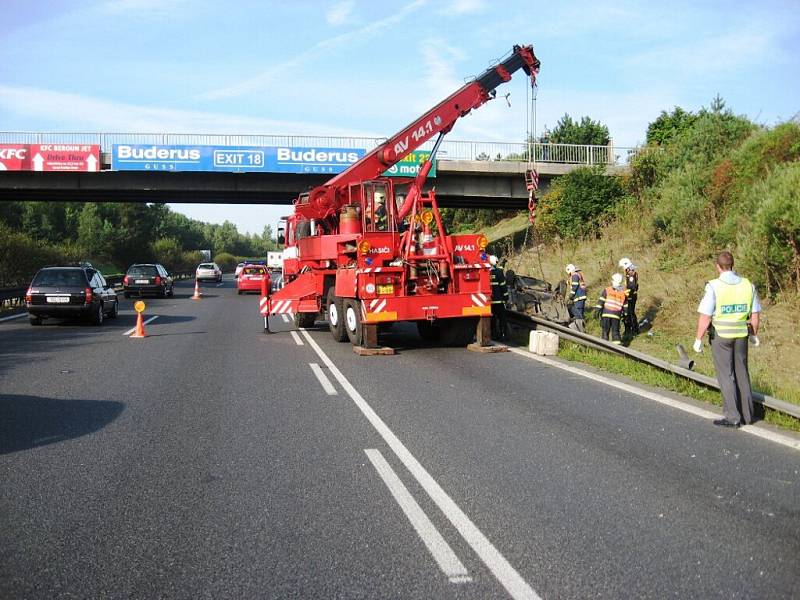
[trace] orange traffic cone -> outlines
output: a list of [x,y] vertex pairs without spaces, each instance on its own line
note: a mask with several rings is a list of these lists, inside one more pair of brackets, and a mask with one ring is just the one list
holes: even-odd
[[136,338],[142,338],[147,337],[144,327],[142,313],[138,311],[137,316],[137,320],[135,329],[134,333],[129,337]]
[[196,300],[200,300],[202,297],[200,290],[199,283],[200,282],[196,279],[194,294],[191,299]]

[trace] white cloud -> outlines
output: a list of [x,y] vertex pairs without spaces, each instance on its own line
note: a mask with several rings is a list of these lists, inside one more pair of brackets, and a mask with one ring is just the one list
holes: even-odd
[[4,113],[37,121],[42,129],[47,127],[63,131],[200,133],[239,135],[271,134],[282,135],[307,135],[356,136],[375,137],[372,133],[341,128],[328,124],[299,121],[282,121],[205,111],[156,108],[37,88],[6,86],[0,85],[0,107]]
[[453,15],[461,15],[482,12],[486,7],[486,2],[483,0],[452,0],[440,11],[444,14]]
[[363,40],[372,35],[396,25],[402,21],[409,15],[425,5],[428,0],[414,0],[386,18],[374,21],[359,29],[344,33],[318,42],[308,49],[298,54],[293,58],[273,66],[252,77],[238,83],[224,87],[211,90],[199,95],[198,99],[213,100],[233,97],[265,88],[282,73],[320,55],[321,51],[327,51],[355,40]]
[[352,13],[354,6],[354,0],[343,0],[330,7],[326,14],[326,19],[327,23],[333,26],[339,26],[347,24],[353,17]]

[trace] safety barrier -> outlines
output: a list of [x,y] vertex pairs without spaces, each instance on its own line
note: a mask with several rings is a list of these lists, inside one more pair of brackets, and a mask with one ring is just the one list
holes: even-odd
[[[702,385],[719,391],[719,385],[716,379],[689,370],[672,364],[666,361],[620,345],[616,345],[591,335],[577,331],[539,317],[532,316],[512,310],[508,310],[509,319],[518,324],[535,329],[540,327],[556,333],[562,338],[574,343],[599,350],[627,357],[696,382]],[[771,409],[800,419],[800,405],[796,405],[753,390],[753,400]]]

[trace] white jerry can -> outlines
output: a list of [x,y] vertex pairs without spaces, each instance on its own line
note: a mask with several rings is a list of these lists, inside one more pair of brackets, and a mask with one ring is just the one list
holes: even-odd
[[529,346],[529,351],[538,355],[550,356],[558,354],[559,340],[557,334],[551,332],[536,330],[530,331]]

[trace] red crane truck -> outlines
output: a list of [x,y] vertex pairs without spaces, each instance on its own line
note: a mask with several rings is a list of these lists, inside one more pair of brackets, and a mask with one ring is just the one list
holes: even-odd
[[[269,314],[291,314],[297,327],[311,327],[319,313],[326,312],[330,330],[336,341],[348,341],[357,346],[376,347],[379,325],[399,321],[415,321],[422,338],[446,345],[467,345],[477,333],[479,343],[488,344],[488,324],[491,317],[490,264],[485,250],[489,240],[481,234],[448,235],[443,226],[434,190],[423,192],[423,187],[444,135],[449,132],[457,120],[496,96],[495,88],[522,68],[534,84],[540,65],[531,46],[515,46],[510,54],[326,183],[301,194],[294,202],[294,211],[279,228],[279,242],[284,244],[284,287],[269,298]],[[380,175],[438,133],[436,144],[415,178],[399,182]]]

